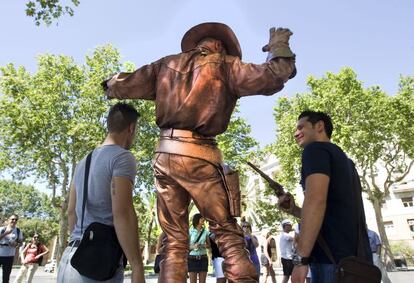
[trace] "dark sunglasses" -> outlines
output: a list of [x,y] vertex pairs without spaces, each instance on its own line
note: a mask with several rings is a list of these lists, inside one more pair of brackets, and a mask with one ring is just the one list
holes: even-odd
[[11,218],[10,221],[16,221],[17,223],[18,219],[16,218]]

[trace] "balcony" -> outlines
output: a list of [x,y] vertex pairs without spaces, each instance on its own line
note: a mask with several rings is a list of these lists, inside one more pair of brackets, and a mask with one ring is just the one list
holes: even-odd
[[408,180],[403,182],[402,182],[393,186],[393,192],[396,193],[400,193],[413,192],[414,190],[414,180]]

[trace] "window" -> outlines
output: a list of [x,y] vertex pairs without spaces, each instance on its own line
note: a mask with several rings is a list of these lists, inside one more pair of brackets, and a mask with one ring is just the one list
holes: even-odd
[[387,204],[386,200],[383,199],[381,202],[381,208],[386,209],[387,209]]
[[407,222],[412,233],[413,231],[414,233],[414,219],[407,219]]
[[384,221],[384,226],[387,234],[390,233],[388,234],[393,234],[394,232],[394,228],[393,221]]
[[413,207],[414,205],[413,201],[413,197],[404,197],[402,198],[401,199],[401,200],[403,204],[404,207]]

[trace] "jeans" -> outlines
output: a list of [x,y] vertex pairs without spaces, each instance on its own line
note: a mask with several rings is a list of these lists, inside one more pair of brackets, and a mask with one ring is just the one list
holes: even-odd
[[335,274],[336,266],[333,264],[310,263],[312,282],[313,283],[335,283]]
[[15,256],[0,256],[0,264],[2,267],[2,269],[3,283],[9,283],[10,273],[11,273],[14,257]]
[[124,270],[122,264],[116,272],[113,278],[105,281],[97,281],[84,276],[80,275],[78,271],[72,267],[70,261],[77,248],[75,247],[67,247],[64,252],[62,256],[61,260],[59,264],[57,280],[58,283],[93,283],[97,282],[112,283],[122,283],[124,278]]

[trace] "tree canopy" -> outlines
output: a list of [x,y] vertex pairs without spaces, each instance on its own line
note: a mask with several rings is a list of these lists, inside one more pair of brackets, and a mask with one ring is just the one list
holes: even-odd
[[57,20],[64,15],[74,16],[74,7],[76,7],[80,4],[80,0],[71,0],[66,4],[62,4],[66,2],[59,0],[34,0],[26,2],[26,7],[25,11],[27,16],[34,18],[35,24],[39,26],[42,23],[49,25],[55,20]]
[[[131,63],[121,64],[119,52],[111,45],[95,48],[92,54],[85,57],[85,63],[79,64],[69,56],[45,54],[38,57],[38,70],[31,75],[23,66],[17,67],[11,64],[1,67],[0,88],[0,122],[3,126],[0,129],[0,171],[7,170],[16,178],[24,178],[32,176],[46,181],[51,190],[55,205],[60,207],[60,244],[62,249],[66,242],[67,228],[66,211],[67,207],[69,184],[77,162],[105,138],[105,117],[108,107],[117,100],[106,100],[100,85],[101,82],[112,74],[121,71],[132,71],[136,67]],[[155,123],[155,107],[152,101],[133,100],[128,102],[132,103],[142,115],[137,126],[137,138],[131,150],[137,159],[138,169],[136,191],[149,202],[154,191],[153,176],[151,162],[159,134],[159,130]],[[257,143],[249,136],[250,128],[242,118],[233,115],[227,132],[219,137],[219,143],[227,161],[235,166],[250,154],[250,149]],[[142,227],[151,227],[148,223],[154,218],[138,213]]]
[[[414,79],[409,77],[402,77],[400,81],[400,89],[396,95],[390,96],[385,93],[377,86],[365,88],[357,78],[356,72],[349,68],[344,68],[337,74],[327,73],[325,77],[319,78],[309,77],[308,82],[311,91],[289,98],[280,98],[275,109],[275,116],[278,127],[277,132],[277,140],[272,149],[278,157],[282,169],[280,179],[292,189],[298,184],[300,163],[300,151],[293,138],[298,115],[304,110],[311,110],[327,112],[332,118],[334,127],[332,141],[340,146],[356,164],[359,171],[364,192],[367,194],[375,209],[378,227],[383,241],[389,251],[389,245],[382,220],[381,203],[389,196],[392,185],[402,180],[412,168],[413,162],[413,144],[414,134],[412,122],[414,117]],[[385,173],[378,174],[381,170]]]

